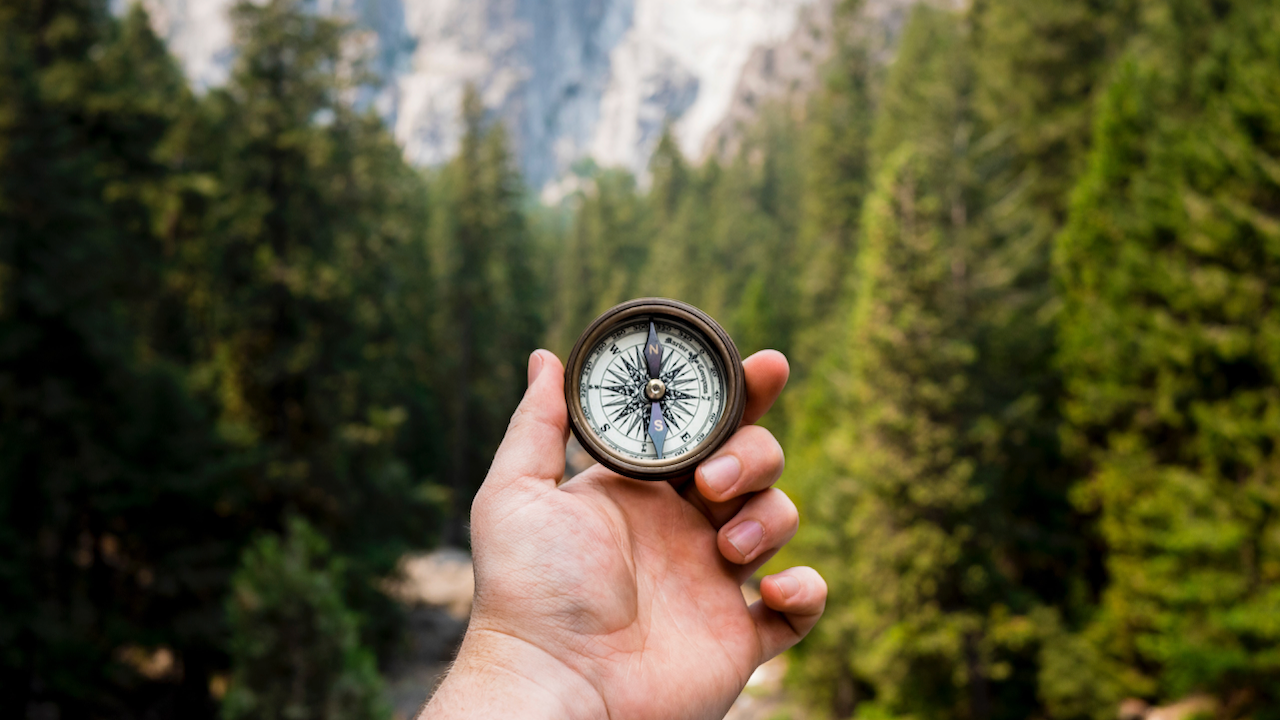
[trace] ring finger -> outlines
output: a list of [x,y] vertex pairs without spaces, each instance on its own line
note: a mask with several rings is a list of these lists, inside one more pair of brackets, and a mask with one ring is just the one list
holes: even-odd
[[728,560],[740,566],[738,570],[739,580],[744,581],[796,534],[800,522],[796,505],[780,490],[772,488],[752,496],[737,515],[718,532],[717,545],[722,555]]

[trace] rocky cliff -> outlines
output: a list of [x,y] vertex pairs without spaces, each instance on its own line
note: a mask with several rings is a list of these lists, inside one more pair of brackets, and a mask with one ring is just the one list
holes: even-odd
[[[488,108],[509,127],[527,180],[537,188],[561,177],[581,158],[642,172],[664,124],[670,122],[684,151],[699,156],[742,95],[744,69],[755,56],[757,65],[769,70],[767,50],[795,36],[802,13],[820,0],[312,0],[316,11],[346,18],[358,27],[374,71],[384,80],[372,101],[390,124],[410,160],[430,166],[453,154],[459,138],[458,107],[466,83],[477,85]],[[224,81],[232,59],[226,11],[232,0],[144,0],[156,26],[198,86],[207,87]]]

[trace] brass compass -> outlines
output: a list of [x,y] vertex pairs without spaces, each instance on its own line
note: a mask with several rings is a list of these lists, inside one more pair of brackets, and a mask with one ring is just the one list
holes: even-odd
[[730,336],[709,315],[688,304],[664,298],[642,298],[617,305],[601,315],[584,331],[571,352],[566,366],[565,391],[571,426],[582,447],[603,465],[625,476],[645,480],[664,480],[691,474],[696,465],[716,451],[740,425],[745,405],[745,377],[740,355]]

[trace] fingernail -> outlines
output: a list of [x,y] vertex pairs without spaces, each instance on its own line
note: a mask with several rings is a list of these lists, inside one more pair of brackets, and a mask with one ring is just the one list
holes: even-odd
[[728,491],[738,480],[741,470],[741,465],[738,459],[730,454],[710,460],[701,466],[704,481],[710,490],[718,494],[722,494]]
[[541,372],[544,364],[544,360],[539,352],[535,351],[530,356],[528,368],[528,384],[532,385],[535,381]]
[[727,531],[726,538],[745,559],[759,545],[763,536],[763,527],[759,522],[752,520],[747,520]]
[[783,598],[784,599],[790,598],[799,592],[800,588],[800,582],[794,577],[787,575],[778,575],[773,578],[775,584]]

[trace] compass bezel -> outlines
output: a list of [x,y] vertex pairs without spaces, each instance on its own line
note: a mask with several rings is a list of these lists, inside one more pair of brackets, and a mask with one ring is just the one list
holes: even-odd
[[[590,324],[576,342],[566,363],[564,388],[571,429],[585,451],[602,465],[622,475],[641,480],[669,480],[692,474],[695,467],[719,449],[740,426],[745,408],[745,375],[739,351],[730,336],[713,318],[692,305],[668,298],[648,297],[625,302],[605,311]],[[652,317],[676,320],[699,332],[707,347],[717,354],[718,363],[724,370],[725,406],[720,418],[703,441],[688,453],[672,459],[639,461],[619,455],[598,437],[587,421],[581,403],[581,381],[582,367],[593,348],[607,335],[620,326],[638,319]]]

